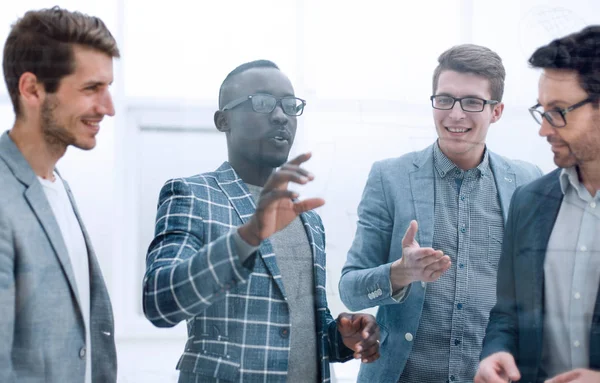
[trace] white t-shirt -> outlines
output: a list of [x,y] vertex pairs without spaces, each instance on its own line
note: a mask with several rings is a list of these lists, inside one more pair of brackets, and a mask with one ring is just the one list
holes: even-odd
[[86,362],[85,383],[91,383],[91,356],[90,321],[90,286],[88,253],[83,233],[73,209],[64,185],[59,175],[55,172],[55,180],[54,182],[38,177],[42,186],[60,229],[64,242],[66,246],[75,278],[76,288],[78,293],[85,326],[86,340]]

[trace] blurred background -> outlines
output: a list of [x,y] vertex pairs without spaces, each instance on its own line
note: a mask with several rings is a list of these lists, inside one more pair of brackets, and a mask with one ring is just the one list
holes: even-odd
[[[272,59],[291,79],[298,96],[308,101],[305,113],[300,119],[293,154],[310,150],[314,158],[305,166],[317,176],[314,182],[300,190],[303,197],[320,196],[328,202],[319,211],[326,226],[329,306],[334,316],[347,310],[340,301],[336,285],[356,228],[356,209],[372,162],[427,147],[436,139],[429,98],[432,93],[432,75],[440,53],[458,43],[483,44],[500,54],[507,70],[504,117],[490,128],[487,147],[503,155],[532,162],[546,172],[554,168],[548,143],[537,135],[538,127],[526,109],[536,103],[538,72],[527,67],[527,59],[537,47],[589,24],[600,23],[600,2],[588,0],[504,0],[500,2],[465,0],[414,1],[288,0],[218,0],[206,1],[176,0],[158,2],[137,0],[25,0],[18,2],[5,2],[0,17],[0,41],[4,42],[11,24],[28,9],[46,8],[55,5],[101,17],[118,40],[123,58],[115,62],[115,81],[112,90],[117,116],[103,120],[96,149],[88,153],[71,148],[57,166],[72,188],[101,263],[114,306],[120,382],[175,382],[179,373],[174,369],[186,339],[184,323],[172,329],[156,329],[144,318],[141,305],[141,283],[145,266],[145,252],[152,238],[158,192],[165,180],[213,170],[227,159],[225,139],[213,126],[219,86],[228,72],[241,63],[257,59]],[[11,128],[14,118],[5,86],[0,89],[0,132]],[[359,364],[353,362],[333,365],[335,382],[355,382]]]

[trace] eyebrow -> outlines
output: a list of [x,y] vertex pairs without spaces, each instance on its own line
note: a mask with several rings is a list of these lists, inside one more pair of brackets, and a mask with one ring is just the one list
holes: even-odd
[[98,86],[107,85],[109,86],[113,84],[113,81],[107,83],[103,81],[99,81],[93,80],[91,81],[83,82],[82,87]]
[[[561,104],[567,105],[570,104],[566,101],[562,100],[552,100],[551,102],[547,103],[547,106],[550,107],[560,107]],[[539,100],[539,98],[537,101],[538,105],[543,106]]]
[[[267,94],[272,96],[276,96],[269,91],[264,90],[262,89],[258,89],[260,90],[256,90],[253,94]],[[281,97],[295,97],[295,94],[286,93]]]
[[434,95],[448,96],[456,98],[473,98],[484,99],[485,101],[485,97],[478,95],[472,94],[466,95],[462,97],[456,97],[450,93],[448,92],[441,92]]

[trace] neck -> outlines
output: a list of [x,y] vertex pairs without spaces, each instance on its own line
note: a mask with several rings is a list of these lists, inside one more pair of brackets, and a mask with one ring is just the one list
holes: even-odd
[[468,170],[472,169],[476,167],[480,164],[483,159],[485,149],[485,145],[478,145],[477,147],[467,151],[463,153],[447,153],[440,145],[440,149],[448,159],[449,159],[458,167],[462,170]]
[[52,180],[54,178],[53,173],[56,164],[66,151],[66,146],[59,144],[54,144],[48,143],[43,134],[41,128],[36,128],[18,119],[9,133],[9,135],[15,144],[36,175],[43,178]]
[[588,162],[578,165],[577,168],[579,179],[580,181],[588,191],[591,196],[595,196],[597,191],[600,190],[600,161],[593,162]]
[[247,184],[249,184],[263,187],[269,177],[274,172],[274,168],[266,166],[261,166],[243,159],[232,156],[229,156],[229,162],[240,178]]

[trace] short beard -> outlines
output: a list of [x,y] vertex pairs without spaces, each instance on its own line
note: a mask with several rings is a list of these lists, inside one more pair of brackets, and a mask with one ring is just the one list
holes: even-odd
[[64,126],[60,125],[56,119],[54,114],[59,104],[58,100],[50,94],[44,101],[41,108],[40,117],[44,139],[49,146],[61,150],[67,149],[66,147],[75,143],[75,138]]

